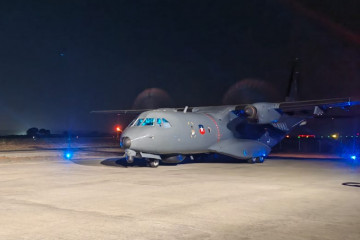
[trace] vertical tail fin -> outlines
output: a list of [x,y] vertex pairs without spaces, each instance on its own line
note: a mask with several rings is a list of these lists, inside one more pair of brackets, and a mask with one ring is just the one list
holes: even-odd
[[289,79],[289,82],[287,91],[287,95],[285,99],[286,102],[289,102],[298,100],[298,82],[300,73],[297,71],[297,67],[300,59],[296,58],[293,63]]

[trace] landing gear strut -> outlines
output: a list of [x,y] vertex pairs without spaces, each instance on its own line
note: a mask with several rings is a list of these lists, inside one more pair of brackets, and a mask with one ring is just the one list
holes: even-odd
[[134,161],[134,157],[132,156],[126,156],[126,160],[128,164],[132,164]]

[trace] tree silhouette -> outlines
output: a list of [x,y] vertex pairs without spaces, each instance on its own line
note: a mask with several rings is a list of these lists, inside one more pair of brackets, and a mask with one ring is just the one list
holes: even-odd
[[38,134],[42,136],[46,136],[50,135],[50,130],[44,129],[40,129],[38,133]]
[[27,136],[33,136],[31,137],[36,136],[37,136],[39,132],[39,129],[34,127],[29,129],[26,131]]

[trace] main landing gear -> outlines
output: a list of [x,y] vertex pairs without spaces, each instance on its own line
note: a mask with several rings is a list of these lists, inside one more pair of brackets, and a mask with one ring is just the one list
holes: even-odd
[[[147,163],[147,167],[148,166],[152,168],[157,168],[159,166],[160,162],[160,160],[158,159],[146,159]],[[134,158],[132,157],[127,157],[126,160],[128,164],[133,164],[134,162]]]
[[160,162],[160,160],[158,159],[147,159],[148,166],[152,168],[157,168],[159,166]]
[[263,163],[265,159],[263,156],[259,156],[261,157],[253,157],[249,159],[248,158],[248,163],[252,164],[257,163]]

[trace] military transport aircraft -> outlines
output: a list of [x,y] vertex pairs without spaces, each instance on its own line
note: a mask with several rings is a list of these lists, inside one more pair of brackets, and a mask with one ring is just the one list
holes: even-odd
[[149,110],[115,110],[93,111],[93,113],[134,114],[139,114],[122,133],[120,141],[120,146],[125,149],[125,156],[129,164],[136,158],[143,158],[147,160],[150,167],[157,167],[161,161],[167,163],[178,163],[184,160],[187,155],[192,159],[194,154],[215,153],[246,160],[250,163],[262,163],[270,152],[272,147],[281,141],[294,127],[306,124],[306,119],[322,115],[330,108],[345,108],[360,103],[352,101],[348,98],[340,98],[320,100],[300,101],[292,101],[297,91],[297,81],[294,76],[289,86],[287,101],[278,103],[262,102],[249,104],[214,106],[177,108],[165,108]]

